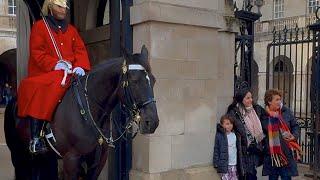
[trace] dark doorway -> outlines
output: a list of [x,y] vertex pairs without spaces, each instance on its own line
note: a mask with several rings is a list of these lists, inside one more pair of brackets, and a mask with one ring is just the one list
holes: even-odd
[[16,69],[16,49],[13,49],[9,50],[0,55],[0,92],[3,92],[1,91],[4,86],[5,83],[7,83],[12,87],[14,94],[16,91],[17,87],[16,80],[17,82]]

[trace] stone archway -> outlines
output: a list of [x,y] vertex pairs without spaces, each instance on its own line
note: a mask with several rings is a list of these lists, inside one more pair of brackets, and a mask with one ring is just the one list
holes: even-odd
[[3,87],[5,83],[9,83],[9,85],[11,85],[14,91],[15,92],[16,92],[17,86],[16,64],[16,49],[13,49],[6,51],[0,55],[0,85],[1,89]]

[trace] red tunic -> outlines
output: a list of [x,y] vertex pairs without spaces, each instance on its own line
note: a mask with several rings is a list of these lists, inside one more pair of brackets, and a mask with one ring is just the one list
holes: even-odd
[[[32,28],[30,38],[30,55],[28,65],[28,76],[26,79],[22,80],[18,89],[18,116],[23,117],[31,116],[38,119],[50,121],[57,105],[64,95],[68,86],[62,88],[61,83],[63,76],[63,71],[61,70],[55,71],[54,68],[58,60],[58,57],[55,51],[49,35],[42,19],[35,23]],[[65,32],[58,30],[57,32],[53,30],[51,31],[58,45],[63,59],[71,62],[73,67],[81,67],[86,71],[90,70],[90,64],[85,46],[76,29],[71,25],[68,26]]]

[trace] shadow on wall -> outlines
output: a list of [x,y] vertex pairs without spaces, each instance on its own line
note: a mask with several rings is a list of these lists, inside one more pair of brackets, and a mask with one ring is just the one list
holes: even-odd
[[251,69],[252,67],[251,78],[252,83],[251,86],[251,90],[253,94],[254,102],[258,102],[258,97],[259,93],[258,95],[259,89],[259,77],[258,72],[259,74],[259,68],[257,63],[254,59],[252,65]]

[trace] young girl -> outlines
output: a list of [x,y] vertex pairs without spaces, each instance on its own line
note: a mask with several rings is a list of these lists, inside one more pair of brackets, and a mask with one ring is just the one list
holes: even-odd
[[223,115],[220,120],[220,124],[217,125],[217,129],[215,138],[215,142],[213,160],[213,165],[217,170],[217,172],[221,174],[221,179],[224,180],[238,180],[238,176],[237,169],[240,169],[242,172],[240,162],[238,162],[239,157],[237,148],[238,149],[240,146],[239,139],[240,137],[233,130],[234,120],[228,115]]

